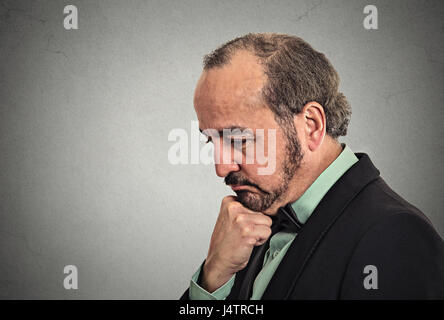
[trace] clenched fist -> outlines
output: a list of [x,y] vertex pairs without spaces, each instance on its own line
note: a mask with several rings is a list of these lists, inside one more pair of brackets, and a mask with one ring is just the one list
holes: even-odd
[[271,234],[271,226],[272,222],[271,218],[259,212],[253,211],[245,207],[232,196],[228,196],[223,198],[218,218],[212,235],[208,253],[203,269],[202,280],[202,287],[209,292],[213,292],[225,283],[237,272],[246,267],[254,247],[265,243]]

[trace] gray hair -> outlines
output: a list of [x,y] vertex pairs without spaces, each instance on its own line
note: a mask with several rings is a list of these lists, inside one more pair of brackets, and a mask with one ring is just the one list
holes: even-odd
[[340,80],[338,74],[324,54],[315,50],[301,38],[284,34],[266,33],[254,34],[250,33],[227,42],[203,58],[204,70],[225,66],[238,50],[247,50],[258,58],[263,67],[268,79],[262,91],[264,101],[276,115],[276,119],[281,125],[291,123],[294,115],[300,113],[304,105],[313,100],[323,106],[326,117],[326,133],[334,138],[346,135],[351,113],[351,108],[346,98],[338,89]]

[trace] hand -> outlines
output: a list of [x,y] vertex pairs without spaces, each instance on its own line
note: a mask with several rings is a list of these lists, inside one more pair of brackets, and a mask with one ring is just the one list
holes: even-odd
[[225,283],[237,272],[246,267],[254,247],[264,244],[271,234],[271,226],[272,222],[271,218],[262,213],[253,211],[245,207],[232,196],[228,196],[223,198],[218,218],[213,232],[207,257],[203,267],[202,282],[203,288],[209,292],[213,292]]

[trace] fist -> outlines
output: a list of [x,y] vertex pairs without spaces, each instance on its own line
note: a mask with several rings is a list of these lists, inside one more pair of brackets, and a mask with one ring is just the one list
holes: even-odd
[[272,222],[271,218],[262,213],[253,211],[245,207],[232,196],[226,196],[222,201],[218,218],[214,228],[206,260],[203,268],[202,285],[208,292],[213,292],[225,283],[237,272],[246,267],[254,247],[264,244],[271,234],[271,226]]

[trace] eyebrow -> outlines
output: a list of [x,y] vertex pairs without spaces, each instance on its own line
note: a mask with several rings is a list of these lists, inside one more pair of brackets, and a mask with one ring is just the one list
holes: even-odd
[[[247,129],[253,130],[252,129],[244,127],[233,125],[231,126],[217,131],[220,136],[224,135],[223,134],[223,130],[225,129],[226,130],[237,130],[235,129],[242,131],[242,132]],[[200,127],[199,130],[202,134],[204,134],[202,129]]]

